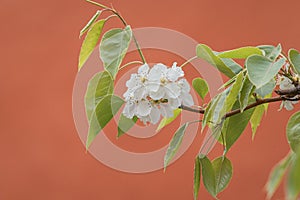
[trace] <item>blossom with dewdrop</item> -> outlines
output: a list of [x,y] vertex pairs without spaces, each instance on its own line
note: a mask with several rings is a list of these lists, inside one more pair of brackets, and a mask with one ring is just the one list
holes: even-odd
[[159,121],[161,115],[168,118],[173,116],[173,111],[178,108],[182,104],[187,106],[191,106],[194,104],[192,96],[190,94],[190,86],[184,77],[184,73],[180,66],[178,68],[176,61],[170,69],[162,63],[156,64],[150,69],[147,63],[139,67],[138,72],[131,75],[130,79],[126,83],[127,90],[123,95],[126,102],[123,113],[127,118],[132,118],[136,116],[145,124],[148,122],[155,124]]

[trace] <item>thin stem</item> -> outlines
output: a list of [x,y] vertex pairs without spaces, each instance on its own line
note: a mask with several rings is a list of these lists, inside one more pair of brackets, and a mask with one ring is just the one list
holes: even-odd
[[191,58],[182,64],[180,67],[183,67],[189,63],[197,58],[197,56],[195,56]]
[[111,8],[108,7],[104,5],[90,0],[85,0],[90,3],[98,6],[102,8],[110,10]]
[[132,37],[133,35],[133,39],[138,50],[138,51],[143,63],[145,64],[146,62],[146,60],[142,52],[138,42],[135,36],[134,35],[133,33]]
[[[90,0],[85,0],[90,3],[98,6],[112,12],[113,13],[120,19],[124,26],[127,26],[128,25],[124,18],[113,8],[111,8],[107,6],[101,4]],[[145,58],[142,52],[138,42],[136,38],[132,32],[132,35],[133,39],[138,51],[143,63],[147,63],[146,62]]]
[[123,70],[121,69],[125,68],[130,65],[135,64],[143,64],[143,62],[139,61],[133,61],[129,62],[120,67],[119,70]]

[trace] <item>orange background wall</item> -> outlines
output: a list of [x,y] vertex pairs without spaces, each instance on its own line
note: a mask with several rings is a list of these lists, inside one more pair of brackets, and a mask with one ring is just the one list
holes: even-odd
[[[79,31],[96,9],[95,7],[82,0],[41,1],[33,0],[21,1],[1,0],[0,13],[1,30],[0,35],[0,48],[1,62],[0,85],[1,96],[0,123],[1,134],[0,145],[0,200],[32,199],[93,200],[106,199],[113,200],[192,199],[193,158],[199,150],[201,141],[196,139],[187,152],[174,164],[170,166],[165,174],[162,170],[145,174],[127,174],[113,170],[105,166],[86,153],[75,129],[71,110],[73,84],[77,71],[77,59],[81,43],[78,37]],[[271,44],[275,45],[280,41],[286,52],[291,46],[300,49],[300,37],[299,17],[300,1],[295,0],[287,1],[251,1],[231,0],[223,1],[197,0],[187,1],[116,0],[101,2],[108,4],[112,3],[134,28],[152,26],[170,28],[190,36],[199,42],[205,43],[217,50],[229,49],[245,45]],[[280,104],[272,104],[258,131],[256,139],[252,142],[249,127],[228,155],[234,165],[234,175],[229,187],[220,195],[220,199],[264,199],[265,195],[263,188],[272,166],[287,153],[288,148],[284,133],[285,125],[291,112],[276,112]],[[202,186],[199,199],[212,199]],[[274,199],[284,199],[282,187],[276,194]],[[111,26],[120,25],[116,20],[112,20]]]

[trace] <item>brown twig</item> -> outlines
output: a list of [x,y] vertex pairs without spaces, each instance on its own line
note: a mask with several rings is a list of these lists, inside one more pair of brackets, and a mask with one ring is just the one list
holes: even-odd
[[[258,100],[254,103],[248,105],[244,110],[245,111],[255,107],[262,104],[275,102],[282,101],[296,101],[300,100],[300,97],[294,98],[289,98],[291,94],[292,93],[287,93],[288,94],[288,98],[287,96],[280,96],[268,98],[262,99],[256,99]],[[205,113],[205,109],[195,109],[182,105],[178,108],[192,112],[203,114]],[[224,115],[224,118],[227,118],[232,116],[241,112],[240,108],[229,112]],[[297,94],[299,94],[300,94],[300,86],[298,90],[297,89]],[[284,93],[288,92],[286,91],[280,90],[280,93]],[[291,97],[294,97],[296,94],[295,94]],[[293,92],[295,91],[290,91]]]

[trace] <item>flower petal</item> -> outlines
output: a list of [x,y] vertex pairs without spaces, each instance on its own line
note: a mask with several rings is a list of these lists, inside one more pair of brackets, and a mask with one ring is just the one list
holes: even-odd
[[180,68],[182,67],[177,67],[177,63],[175,62],[174,61],[172,68],[168,69],[167,76],[167,78],[171,81],[177,81],[178,79],[179,78],[184,76],[184,73],[182,69]]
[[150,92],[149,96],[154,100],[159,100],[165,96],[165,88],[163,87],[159,87],[159,89],[155,92]]
[[157,92],[160,87],[160,83],[154,82],[147,82],[146,87],[149,92]]
[[148,64],[143,64],[145,65],[140,66],[138,70],[138,74],[142,76],[146,76],[147,75],[149,71],[149,67]]
[[137,86],[141,83],[139,83],[140,81],[137,75],[138,74],[131,74],[131,75],[130,79],[126,82],[126,86],[129,88],[132,88]]
[[151,103],[147,100],[141,100],[143,101],[139,101],[137,107],[137,115],[140,116],[146,116],[150,114],[152,107]]
[[159,83],[161,78],[166,76],[167,71],[167,67],[164,65],[160,63],[155,65],[154,65],[152,69],[149,72],[148,76],[148,80],[151,82],[155,82]]
[[149,116],[151,120],[151,123],[154,124],[155,124],[159,121],[160,117],[160,112],[158,108],[157,107],[153,107],[151,111]]
[[143,87],[139,87],[141,88],[136,89],[134,93],[134,99],[140,101],[140,100],[145,98],[146,94],[146,89]]
[[192,97],[191,94],[187,93],[183,93],[182,96],[183,100],[183,104],[187,106],[191,106],[194,105],[194,102]]
[[184,79],[180,79],[178,82],[179,86],[181,87],[183,92],[190,92],[190,86],[186,79],[182,78]]
[[285,109],[289,111],[293,110],[294,106],[293,105],[290,101],[284,101],[284,103],[283,104]]
[[181,88],[177,85],[179,84],[173,83],[169,83],[165,85],[166,98],[177,98],[180,94],[180,92]]
[[160,111],[162,115],[163,116],[167,118],[173,117],[173,110],[170,105],[166,104],[160,104]]
[[130,101],[126,103],[124,108],[123,111],[124,116],[126,116],[126,117],[131,119],[132,118],[133,118],[135,110],[135,104],[132,102]]
[[172,99],[168,99],[168,103],[171,107],[171,108],[175,110],[176,109],[181,105],[181,103],[179,99],[175,98],[170,98]]

